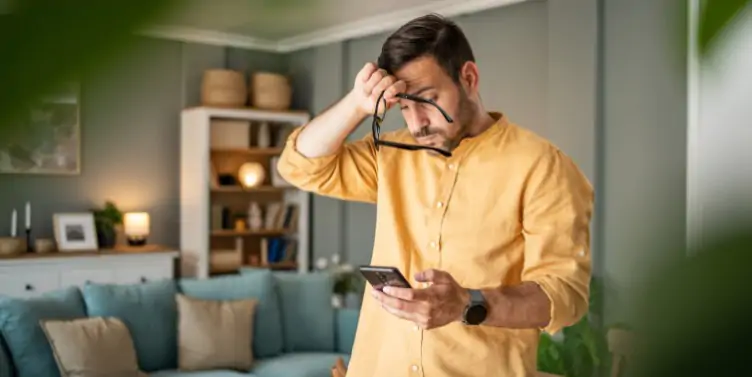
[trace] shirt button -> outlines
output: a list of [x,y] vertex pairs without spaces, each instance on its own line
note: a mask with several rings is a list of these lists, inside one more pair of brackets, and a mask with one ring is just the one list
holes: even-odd
[[585,252],[584,250],[580,250],[578,254],[579,256],[583,257],[585,256]]
[[415,331],[419,331],[420,329],[420,327],[416,324],[413,325],[413,330]]
[[444,205],[443,204],[442,202],[437,202],[436,206],[438,207],[436,208],[440,208]]
[[437,244],[435,243],[437,242],[431,241],[429,245],[430,245],[431,248],[436,248]]
[[418,372],[419,370],[419,366],[415,365],[413,365],[412,364],[411,369],[414,372]]
[[450,170],[454,170],[455,169],[455,165],[453,164],[449,164],[448,167]]

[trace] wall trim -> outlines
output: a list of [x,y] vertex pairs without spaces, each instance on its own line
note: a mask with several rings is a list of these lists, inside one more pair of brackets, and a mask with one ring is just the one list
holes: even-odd
[[154,26],[142,30],[136,34],[150,37],[187,42],[229,47],[233,47],[256,50],[276,52],[279,50],[279,44],[275,42],[243,35],[221,32],[210,30],[171,26]]
[[479,12],[489,9],[507,6],[533,0],[439,0],[428,4],[378,15],[360,20],[316,31],[277,41],[273,41],[242,35],[209,30],[170,26],[155,26],[142,30],[138,34],[151,37],[222,46],[285,53],[336,42],[363,37],[393,30],[413,18],[428,13],[437,13],[447,17],[452,17]]

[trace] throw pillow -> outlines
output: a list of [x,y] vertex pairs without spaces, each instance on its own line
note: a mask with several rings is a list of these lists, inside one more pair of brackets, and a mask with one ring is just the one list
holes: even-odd
[[121,319],[129,329],[134,342],[140,369],[149,373],[167,369],[175,369],[177,365],[177,309],[175,300],[176,286],[175,281],[167,280],[153,281],[141,284],[87,284],[81,289],[86,304],[88,317],[115,317]]
[[178,359],[179,369],[185,371],[220,369],[228,369],[248,371],[252,366],[254,360],[252,347],[254,314],[258,301],[254,299],[224,300],[204,300],[178,294],[176,299],[178,308]]
[[126,326],[120,319],[109,317],[93,317],[73,320],[44,320],[39,321],[51,346],[62,377],[147,377],[139,369],[134,345],[130,332]]
[[15,377],[59,377],[59,371],[50,345],[40,325],[40,321],[49,319],[66,320],[82,318],[86,318],[86,309],[78,287],[69,287],[58,291],[45,293],[35,297],[25,298],[0,297],[0,331],[15,371]]

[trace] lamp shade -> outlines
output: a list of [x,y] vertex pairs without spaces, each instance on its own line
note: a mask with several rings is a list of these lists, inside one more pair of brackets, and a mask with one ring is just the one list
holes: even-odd
[[239,167],[238,176],[239,180],[245,188],[257,187],[263,183],[265,178],[265,172],[264,167],[260,163],[252,162],[246,162]]
[[124,215],[124,231],[125,235],[130,237],[134,236],[139,237],[144,237],[149,235],[150,222],[150,218],[148,213],[142,212],[129,212]]

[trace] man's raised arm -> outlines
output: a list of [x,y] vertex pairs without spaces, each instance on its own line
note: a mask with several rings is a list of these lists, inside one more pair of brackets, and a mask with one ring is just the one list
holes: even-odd
[[378,70],[372,63],[367,63],[356,77],[353,90],[331,107],[323,112],[306,125],[294,131],[290,136],[277,166],[277,170],[284,179],[301,189],[314,192],[318,194],[348,200],[375,202],[377,190],[377,171],[375,149],[370,136],[353,142],[346,142],[347,138],[362,121],[372,112],[380,92],[387,90],[384,97],[390,105],[396,102],[394,95],[405,85],[382,70]]

